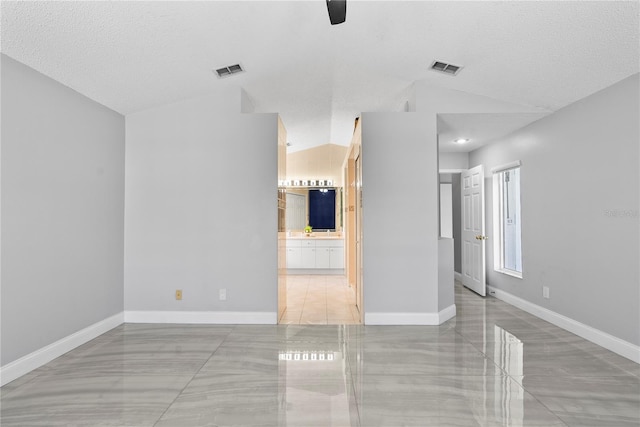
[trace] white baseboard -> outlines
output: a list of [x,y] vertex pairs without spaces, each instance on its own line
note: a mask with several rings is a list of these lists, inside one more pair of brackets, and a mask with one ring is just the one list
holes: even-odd
[[345,269],[287,269],[286,271],[287,275],[293,275],[291,276],[300,275],[345,275]]
[[530,302],[499,289],[487,285],[487,290],[495,297],[518,308],[579,336],[603,347],[613,352],[640,364],[640,347],[604,332],[555,312]]
[[463,277],[461,273],[454,271],[454,279],[462,283],[463,279]]
[[4,385],[40,367],[58,357],[99,336],[108,331],[122,324],[124,320],[124,314],[122,312],[96,323],[46,346],[1,367],[0,368],[0,386]]
[[439,312],[438,314],[439,320],[439,324],[441,324],[448,320],[449,320],[456,316],[456,306],[457,305],[453,304]]
[[127,323],[165,323],[188,324],[277,324],[277,312],[221,312],[199,311],[125,311],[123,320]]
[[455,304],[444,309],[437,313],[400,313],[396,312],[388,313],[375,313],[365,312],[364,317],[365,317],[364,321],[365,325],[418,325],[435,326],[439,325],[455,316],[456,312],[456,308]]

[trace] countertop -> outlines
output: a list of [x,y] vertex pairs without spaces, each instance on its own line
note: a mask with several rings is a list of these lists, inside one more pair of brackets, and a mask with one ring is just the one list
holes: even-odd
[[304,240],[308,239],[315,240],[343,240],[344,236],[331,235],[327,236],[320,232],[319,234],[308,236],[301,235],[297,236],[287,236],[286,239],[289,240]]

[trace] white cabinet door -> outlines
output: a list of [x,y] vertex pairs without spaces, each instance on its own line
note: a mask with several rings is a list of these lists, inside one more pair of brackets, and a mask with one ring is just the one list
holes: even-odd
[[300,249],[302,253],[301,260],[301,266],[298,268],[311,269],[316,268],[316,248],[307,246]]
[[287,269],[344,269],[344,241],[336,239],[321,239],[305,238],[303,239],[288,239],[286,243],[287,248]]
[[330,252],[331,248],[327,247],[316,247],[316,263],[315,268],[321,268],[323,269],[330,268]]
[[301,257],[302,251],[300,247],[288,247],[286,254],[286,264],[288,269],[302,268],[302,261]]
[[340,247],[341,248],[337,248],[333,247],[335,248],[330,248],[330,268],[336,269],[340,269],[344,268],[344,248]]

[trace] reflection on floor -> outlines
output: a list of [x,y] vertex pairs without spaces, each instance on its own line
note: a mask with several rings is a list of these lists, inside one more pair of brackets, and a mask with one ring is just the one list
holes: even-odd
[[482,298],[456,285],[457,317],[439,326],[287,325],[167,325],[124,324],[0,389],[1,399],[0,426],[13,426],[231,426],[447,426],[588,426],[607,427],[640,425],[640,366],[492,297]]
[[287,308],[280,324],[359,324],[359,313],[356,307],[354,290],[348,286],[347,277],[340,275],[287,275]]

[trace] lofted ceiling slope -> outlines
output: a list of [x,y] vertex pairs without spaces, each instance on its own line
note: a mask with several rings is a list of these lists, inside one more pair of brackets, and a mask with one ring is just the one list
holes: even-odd
[[[638,1],[622,1],[349,1],[346,24],[330,26],[324,0],[304,1],[193,1],[159,2],[46,1],[2,2],[1,51],[87,96],[125,115],[130,113],[200,95],[231,85],[245,88],[258,112],[280,112],[287,127],[292,151],[329,143],[347,145],[352,134],[354,118],[364,111],[402,111],[414,81],[425,80],[431,84],[553,111],[638,72]],[[434,59],[465,66],[455,78],[428,70]],[[212,70],[239,62],[247,71],[226,79],[218,79]],[[450,126],[461,123],[462,116],[448,121]]]

